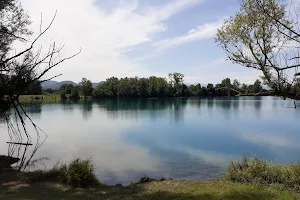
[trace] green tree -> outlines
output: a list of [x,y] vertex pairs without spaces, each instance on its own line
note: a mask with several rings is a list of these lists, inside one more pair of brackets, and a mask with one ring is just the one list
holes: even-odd
[[153,76],[152,76],[148,78],[148,84],[149,82],[148,87],[149,95],[152,97],[156,97],[158,96],[157,91],[157,77]]
[[209,83],[207,86],[207,91],[209,96],[215,96],[215,91],[216,93],[214,86],[214,85]]
[[202,93],[202,89],[201,84],[198,83],[197,85],[190,85],[188,88],[189,94],[192,96],[199,96],[203,95],[200,93]]
[[[269,87],[273,89],[275,94],[278,95],[293,98],[298,98],[295,93],[291,90],[295,82],[297,72],[297,68],[300,64],[298,59],[297,49],[300,44],[300,34],[299,30],[295,30],[297,23],[290,20],[288,14],[295,11],[299,12],[296,5],[288,7],[279,0],[242,0],[240,11],[234,16],[225,21],[224,25],[218,30],[216,40],[228,55],[229,60],[245,67],[253,68],[262,72],[264,81]],[[294,43],[295,48],[289,44]],[[291,74],[296,71],[295,76]]]
[[85,99],[88,96],[92,96],[93,89],[92,84],[92,82],[91,81],[86,79],[87,78],[82,78],[82,80],[80,84],[81,84],[81,92]]
[[71,94],[71,92],[74,86],[71,84],[64,84],[60,86],[58,90],[61,92],[64,91],[66,95],[67,94]]
[[146,78],[140,78],[138,82],[138,93],[140,97],[148,97],[149,95],[148,89],[149,87],[149,80]]
[[156,94],[161,97],[168,96],[168,84],[166,79],[164,78],[159,77],[157,78],[156,79]]
[[60,93],[60,98],[63,99],[67,99],[66,92],[63,90],[61,90]]
[[174,96],[182,96],[183,94],[183,82],[184,74],[182,74],[177,72],[173,72],[175,73],[170,73],[169,76],[169,80],[171,91],[171,95]]
[[111,97],[115,97],[119,96],[119,82],[118,78],[114,77],[110,77],[112,78],[108,78],[105,83],[104,83],[107,88],[107,89],[109,92],[108,96]]
[[120,97],[126,97],[130,96],[131,87],[130,84],[129,78],[125,77],[127,78],[122,78],[119,80],[118,87],[118,93]]
[[239,81],[236,79],[235,79],[232,85],[234,89],[239,90],[240,89],[240,85],[241,85]]
[[97,98],[110,97],[108,89],[106,84],[104,83],[99,85],[93,90],[93,97]]
[[34,81],[36,82],[32,82],[25,90],[23,94],[28,95],[37,95],[42,94],[42,87],[40,82],[38,81]]
[[43,93],[48,94],[52,94],[57,93],[57,90],[50,88],[45,88],[47,89],[43,89]]
[[262,84],[260,80],[257,79],[254,84],[253,87],[253,91],[254,93],[258,93],[262,91],[263,89],[261,84]]
[[248,85],[244,83],[243,83],[241,87],[241,91],[246,94],[249,93],[247,91]]
[[79,90],[80,92],[80,86],[73,86],[71,90],[71,92],[69,96],[69,99],[80,99]]

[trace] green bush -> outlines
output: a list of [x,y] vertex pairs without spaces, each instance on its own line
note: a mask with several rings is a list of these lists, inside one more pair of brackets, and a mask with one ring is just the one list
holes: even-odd
[[88,160],[74,159],[71,163],[67,165],[65,164],[59,167],[60,175],[59,179],[64,183],[65,183],[72,186],[73,187],[85,187],[96,186],[100,184],[96,177],[94,173],[94,167],[91,161],[92,160]]
[[290,165],[276,164],[254,156],[250,158],[244,157],[239,161],[233,161],[229,164],[225,178],[231,181],[243,183],[266,184],[283,184],[289,187],[296,189],[300,189],[300,163]]
[[41,171],[25,172],[23,173],[25,180],[32,182],[51,181],[56,182],[58,181],[65,184],[69,185],[73,187],[82,187],[82,188],[98,186],[100,183],[97,179],[94,173],[94,167],[91,160],[87,160],[75,159],[68,164],[56,165],[53,169],[46,171]]
[[140,183],[144,183],[153,181],[155,180],[151,178],[145,175],[146,176],[141,177],[139,181],[137,182]]

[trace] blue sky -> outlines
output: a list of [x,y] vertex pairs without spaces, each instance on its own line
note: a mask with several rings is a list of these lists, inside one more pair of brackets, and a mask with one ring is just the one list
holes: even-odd
[[112,76],[122,77],[131,76],[146,77],[153,75],[165,77],[171,72],[179,72],[185,74],[185,83],[216,83],[227,77],[249,83],[253,82],[259,76],[259,72],[226,62],[226,55],[214,41],[216,30],[221,26],[224,19],[235,14],[239,8],[238,0],[115,0],[55,0],[51,1],[43,0],[21,0],[22,4],[32,18],[32,30],[38,33],[41,14],[43,14],[43,27],[48,24],[56,9],[58,13],[54,24],[45,36],[40,40],[40,44],[44,46],[49,45],[49,41],[55,41],[66,44],[61,56],[65,56],[75,53],[82,47],[81,54],[52,70],[49,76],[63,73],[63,75],[55,80],[67,80],[80,81],[83,76],[95,82],[101,81]]

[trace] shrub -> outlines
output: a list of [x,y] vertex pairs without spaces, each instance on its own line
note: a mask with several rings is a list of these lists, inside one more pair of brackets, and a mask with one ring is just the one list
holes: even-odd
[[254,156],[250,158],[244,157],[239,161],[233,161],[229,164],[225,178],[231,181],[244,183],[265,184],[283,184],[289,187],[296,189],[300,189],[300,163],[290,165],[276,164],[265,160],[261,158],[256,158],[258,157]]
[[100,184],[96,177],[94,173],[94,167],[91,161],[92,160],[88,160],[74,159],[71,163],[67,165],[65,164],[59,167],[60,175],[59,179],[64,183],[65,183],[72,186],[73,187],[85,187],[96,186]]
[[91,160],[87,160],[75,159],[68,164],[64,164],[60,165],[58,164],[50,170],[46,171],[41,171],[25,172],[23,173],[25,180],[32,182],[51,181],[55,182],[58,181],[65,184],[69,185],[73,187],[82,187],[82,188],[98,186],[100,183],[97,179],[94,173],[94,167]]
[[138,182],[139,183],[144,183],[153,181],[155,180],[147,176],[143,176],[143,178],[142,176]]

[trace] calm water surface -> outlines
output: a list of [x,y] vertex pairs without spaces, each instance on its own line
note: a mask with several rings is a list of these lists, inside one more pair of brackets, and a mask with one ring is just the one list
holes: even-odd
[[[193,98],[133,100],[129,99],[100,100],[96,101],[61,102],[53,104],[38,104],[28,109],[29,114],[36,123],[46,132],[48,137],[44,144],[35,155],[35,158],[46,157],[50,159],[43,162],[45,166],[39,167],[51,168],[58,160],[67,161],[75,157],[92,158],[95,164],[97,175],[101,182],[108,184],[114,184],[119,183],[126,184],[137,181],[141,176],[147,175],[154,178],[175,178],[195,180],[201,180],[223,176],[226,165],[230,159],[236,159],[243,155],[257,155],[276,162],[287,163],[300,160],[300,121],[300,109],[294,109],[288,108],[290,102],[271,97],[233,97],[229,98],[199,99]],[[0,130],[3,134],[0,139],[0,154],[7,152],[7,141],[9,141],[5,126],[1,125]]]

